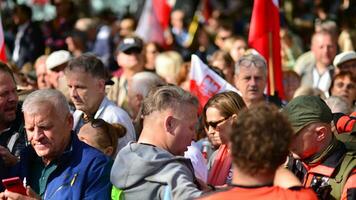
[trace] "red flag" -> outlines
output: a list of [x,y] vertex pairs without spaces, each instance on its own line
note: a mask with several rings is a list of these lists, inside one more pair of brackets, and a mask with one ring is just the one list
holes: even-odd
[[164,32],[167,27],[168,29],[169,21],[169,17],[171,9],[170,5],[167,4],[166,0],[154,0],[152,1],[145,1],[144,7],[141,15],[139,21],[138,25],[136,29],[136,34],[142,38],[146,42],[151,42],[151,41],[159,43],[163,48],[165,45]]
[[191,62],[190,75],[190,92],[198,97],[201,106],[203,107],[209,99],[209,98],[218,93],[225,91],[233,91],[238,92],[236,88],[234,87],[221,77],[212,70],[205,64],[200,60],[198,56],[192,54]]
[[254,2],[253,11],[251,19],[249,36],[248,41],[250,46],[255,49],[266,59],[268,66],[267,87],[267,91],[268,95],[275,95],[278,90],[278,96],[283,99],[284,97],[282,76],[281,57],[280,53],[281,49],[280,38],[280,28],[279,9],[278,0],[255,0]]
[[4,62],[6,63],[7,61],[5,49],[4,33],[3,31],[1,17],[0,18],[0,61]]

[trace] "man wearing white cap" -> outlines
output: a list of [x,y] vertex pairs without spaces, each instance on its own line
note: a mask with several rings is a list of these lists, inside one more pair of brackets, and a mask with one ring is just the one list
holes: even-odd
[[49,74],[47,75],[48,81],[52,88],[58,89],[59,85],[59,80],[64,77],[64,75],[63,71],[67,65],[69,60],[71,59],[71,56],[69,52],[65,50],[61,50],[53,52],[49,55],[46,61],[47,73]]
[[348,51],[340,53],[336,56],[333,62],[333,65],[336,67],[337,73],[343,71],[347,71],[351,72],[356,78],[356,52],[354,51]]

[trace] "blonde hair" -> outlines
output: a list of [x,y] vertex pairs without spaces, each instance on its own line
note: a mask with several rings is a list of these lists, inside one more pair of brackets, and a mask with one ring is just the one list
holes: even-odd
[[160,53],[156,58],[155,65],[156,73],[160,76],[162,77],[169,83],[177,84],[177,77],[179,73],[183,63],[183,60],[180,54],[175,51],[168,51],[166,52]]

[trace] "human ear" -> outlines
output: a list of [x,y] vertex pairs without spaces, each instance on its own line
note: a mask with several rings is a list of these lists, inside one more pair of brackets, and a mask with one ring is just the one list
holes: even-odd
[[104,149],[104,154],[108,156],[112,156],[113,154],[113,147],[111,146],[107,147]]
[[318,142],[319,142],[325,139],[327,134],[327,130],[326,127],[322,126],[319,126],[315,128],[316,136]]
[[165,130],[170,133],[172,133],[174,129],[174,120],[175,120],[173,116],[168,116],[167,118],[166,116],[165,123]]

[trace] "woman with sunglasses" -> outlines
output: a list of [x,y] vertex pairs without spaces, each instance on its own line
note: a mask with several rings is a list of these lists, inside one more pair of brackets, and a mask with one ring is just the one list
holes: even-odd
[[235,92],[229,91],[217,94],[210,99],[209,100],[204,107],[203,112],[203,117],[205,124],[205,129],[209,139],[212,144],[217,150],[213,153],[209,159],[208,166],[209,172],[208,179],[208,183],[214,186],[223,185],[231,182],[232,176],[231,163],[231,159],[228,152],[228,144],[229,138],[228,133],[234,120],[236,120],[239,113],[246,106],[242,98]]
[[126,128],[122,125],[117,123],[111,124],[102,119],[98,118],[97,119],[93,119],[87,123],[83,126],[81,128],[78,134],[78,138],[82,141],[95,148],[99,150],[108,156],[114,158],[118,143],[118,138],[123,137],[126,133]]

